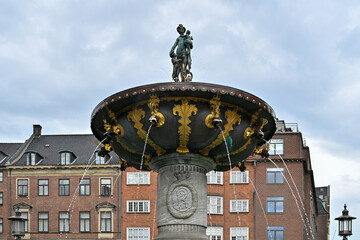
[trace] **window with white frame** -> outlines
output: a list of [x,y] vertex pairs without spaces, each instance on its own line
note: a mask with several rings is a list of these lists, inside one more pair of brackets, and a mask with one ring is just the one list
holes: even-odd
[[0,192],[0,204],[2,207],[3,203],[3,192]]
[[280,155],[284,154],[284,140],[282,139],[271,139],[269,143],[269,149],[268,153],[271,155]]
[[223,184],[223,172],[211,171],[206,174],[207,178],[207,184],[221,184],[219,185]]
[[284,197],[267,197],[267,212],[270,213],[283,213],[284,211]]
[[150,200],[128,200],[127,203],[127,212],[130,213],[149,213],[150,211]]
[[3,218],[0,218],[0,233],[3,233]]
[[223,214],[223,197],[217,196],[208,196],[207,199],[207,213],[210,214]]
[[284,182],[284,168],[267,168],[267,184],[283,184]]
[[249,171],[243,171],[245,172],[237,171],[231,171],[230,174],[230,184],[240,184],[249,183]]
[[249,231],[248,227],[231,227],[230,230],[230,239],[233,240],[248,240],[249,238]]
[[2,171],[0,171],[0,182],[3,182],[3,176],[4,176]]
[[150,184],[150,172],[127,172],[127,184],[130,185],[138,185],[136,184],[145,185]]
[[127,230],[127,240],[149,240],[150,238],[150,228],[148,227],[128,227]]
[[284,227],[282,226],[268,226],[267,229],[267,240],[284,240]]
[[206,234],[209,240],[222,240],[223,238],[223,228],[221,227],[207,227],[206,232]]
[[234,200],[230,200],[230,212],[249,212],[249,200],[247,199],[238,199]]

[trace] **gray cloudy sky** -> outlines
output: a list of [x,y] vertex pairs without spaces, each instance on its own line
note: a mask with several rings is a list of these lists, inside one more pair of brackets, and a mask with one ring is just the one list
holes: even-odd
[[[360,217],[360,152],[357,141],[360,130],[360,79],[360,2],[356,0],[340,1],[326,0],[224,1],[213,0],[185,1],[119,1],[115,0],[101,1],[70,0],[16,1],[0,0],[0,142],[22,142],[32,134],[32,124],[42,124],[44,134],[75,133],[90,133],[90,115],[95,106],[107,96],[128,88],[151,83],[171,81],[171,64],[168,53],[177,35],[176,28],[180,22],[190,29],[194,38],[193,61],[194,81],[224,84],[247,91],[260,97],[273,107],[279,119],[297,123],[310,148],[316,186],[331,185],[331,219],[341,215],[343,204],[347,203],[351,214]],[[360,238],[360,225],[358,219],[354,223],[354,239]],[[331,239],[337,227],[332,222]]]

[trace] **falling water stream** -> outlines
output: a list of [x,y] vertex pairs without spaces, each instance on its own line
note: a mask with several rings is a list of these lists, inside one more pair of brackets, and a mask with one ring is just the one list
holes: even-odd
[[[92,165],[96,160],[96,158],[93,159],[94,155],[96,152],[96,151],[107,138],[106,136],[97,146],[96,146],[91,155],[88,161],[83,174],[77,187],[75,190],[70,203],[67,209],[67,212],[69,212],[69,226],[71,226],[71,219],[75,204],[77,200],[79,191],[80,185],[85,176],[86,176],[87,172]],[[64,221],[63,231],[66,227],[66,221]],[[66,232],[65,238],[68,238],[68,232]],[[63,233],[64,232],[60,232],[60,240]],[[71,208],[71,212],[70,214],[70,210]]]
[[282,155],[278,155],[282,161],[287,171],[288,172],[292,182],[294,186],[296,191],[302,207],[305,217],[306,220],[308,225],[313,238],[314,238],[313,230],[310,223],[304,204],[301,198],[301,196],[297,187],[291,173],[288,168],[287,165],[281,156]]
[[[308,239],[310,239],[309,234],[309,232],[305,221],[301,210],[297,199],[292,188],[284,174],[283,171],[280,171],[283,177],[289,188],[294,199],[302,221],[305,228],[305,229]],[[271,162],[279,169],[280,169],[278,165],[272,160],[270,158],[266,158]],[[312,238],[315,240],[315,238],[311,230]],[[312,227],[308,226],[310,230],[312,229],[310,228]]]
[[[229,164],[230,172],[230,176],[231,178],[232,170],[232,165],[231,161],[230,154],[227,142],[226,143],[226,139],[222,129],[220,125],[218,125],[219,128],[222,134],[224,141],[227,153]],[[237,196],[235,188],[235,184],[234,183],[232,184],[235,201],[235,203],[237,215],[239,227],[241,226],[240,216],[239,213],[237,203]]]

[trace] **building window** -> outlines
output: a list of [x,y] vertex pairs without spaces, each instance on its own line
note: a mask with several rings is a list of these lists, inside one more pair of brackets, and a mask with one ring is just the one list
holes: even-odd
[[60,155],[60,164],[63,165],[70,165],[71,163],[71,153],[69,152],[61,152]]
[[[28,220],[28,212],[21,212],[21,217]],[[25,221],[25,231],[27,234],[28,230],[29,222],[27,221]]]
[[48,232],[49,230],[49,213],[47,212],[39,212],[38,215],[38,231],[41,232]]
[[215,196],[208,196],[207,199],[207,213],[210,214],[222,214],[223,212],[223,197]]
[[282,139],[271,139],[269,144],[269,154],[272,155],[283,155],[284,153],[284,140]]
[[223,238],[223,228],[221,227],[207,227],[206,232],[206,234],[209,240],[222,240]]
[[0,206],[4,205],[3,204],[3,192],[0,192]]
[[79,217],[80,222],[79,223],[80,228],[80,232],[90,232],[90,212],[80,212]]
[[230,184],[238,184],[249,183],[249,171],[243,171],[245,172],[237,171],[231,171],[230,178]]
[[127,201],[127,212],[130,213],[149,213],[150,211],[150,201],[148,200],[131,200]]
[[239,199],[235,200],[230,200],[230,212],[249,212],[249,200],[247,199]]
[[206,174],[207,178],[207,184],[223,184],[223,172],[222,172],[211,171]]
[[113,212],[109,211],[101,211],[100,214],[100,232],[111,232],[111,213]]
[[60,212],[59,215],[59,232],[69,232],[70,225],[69,222],[70,224],[69,212]]
[[41,196],[48,196],[49,194],[49,181],[45,179],[40,179],[42,180],[38,180],[38,195]]
[[27,197],[28,195],[28,180],[26,179],[18,179],[17,184],[18,184],[17,188],[18,187],[17,191],[18,195],[18,197]]
[[3,182],[3,173],[4,172],[0,171],[0,182]]
[[100,195],[103,196],[110,196],[111,194],[111,179],[109,178],[104,178],[100,179]]
[[36,165],[37,161],[36,162],[37,156],[37,154],[33,152],[29,152],[27,153],[26,154],[26,165]]
[[270,184],[283,184],[284,182],[284,168],[267,168],[267,183]]
[[69,196],[70,194],[70,180],[68,179],[60,179],[59,182],[59,196]]
[[[230,228],[230,239],[233,240],[248,240],[249,238],[249,231],[248,227],[232,227],[234,228]],[[273,240],[275,240],[274,238]]]
[[267,200],[267,212],[270,213],[283,213],[284,211],[284,197],[268,197]]
[[3,233],[3,218],[0,218],[0,234]]
[[90,179],[80,179],[80,183],[79,192],[80,196],[89,196],[90,194]]
[[137,184],[141,185],[145,185],[150,184],[150,173],[148,172],[127,172],[127,184],[130,185]]
[[267,240],[284,240],[284,227],[282,226],[268,226],[267,229]]
[[150,228],[146,228],[132,227],[128,227],[127,230],[127,240],[149,240],[150,238]]
[[103,156],[99,156],[97,152],[95,155],[95,164],[99,165],[100,164],[105,164],[105,163],[108,158],[108,157],[107,155]]

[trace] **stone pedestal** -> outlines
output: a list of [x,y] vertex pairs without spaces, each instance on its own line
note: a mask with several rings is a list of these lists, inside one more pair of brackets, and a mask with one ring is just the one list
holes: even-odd
[[173,153],[151,159],[150,164],[151,168],[158,172],[157,199],[157,217],[158,235],[155,239],[179,239],[206,240],[207,214],[207,184],[206,173],[214,168],[215,164],[212,159],[196,154],[189,153],[185,154]]

